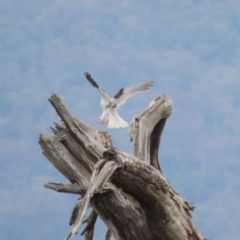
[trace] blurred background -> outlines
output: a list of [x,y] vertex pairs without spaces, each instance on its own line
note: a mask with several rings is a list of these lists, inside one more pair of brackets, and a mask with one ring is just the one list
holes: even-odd
[[[69,231],[68,221],[78,196],[59,193],[43,188],[43,184],[49,181],[67,183],[66,179],[54,168],[42,154],[38,139],[40,133],[50,136],[49,128],[54,120],[59,123],[59,119],[48,100],[52,92],[57,93],[74,116],[101,130],[108,130],[112,136],[115,147],[132,154],[132,145],[129,141],[128,129],[109,130],[104,126],[97,125],[97,121],[101,113],[99,93],[85,79],[84,72],[89,71],[98,83],[113,97],[121,87],[153,80],[155,83],[153,88],[130,99],[120,108],[119,113],[129,123],[133,116],[141,113],[148,105],[150,101],[163,94],[169,95],[173,100],[173,111],[165,127],[159,152],[160,163],[164,175],[175,189],[185,198],[197,207],[193,214],[194,223],[203,236],[212,240],[238,240],[240,235],[240,123],[240,0],[183,0],[179,1],[167,0],[154,1],[66,0],[46,0],[36,1],[0,0],[0,235],[2,240],[49,239],[64,239]],[[105,240],[106,226],[99,220],[96,226],[94,240]],[[85,239],[77,235],[74,239]]]

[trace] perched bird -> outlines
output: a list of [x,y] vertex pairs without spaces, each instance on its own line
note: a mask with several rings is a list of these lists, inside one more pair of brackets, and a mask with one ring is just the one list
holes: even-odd
[[101,104],[100,104],[103,110],[102,114],[98,122],[100,124],[105,124],[110,128],[123,128],[128,126],[128,123],[125,121],[118,115],[117,110],[119,107],[121,105],[130,97],[134,95],[139,92],[147,90],[152,86],[154,82],[152,81],[145,83],[128,87],[126,88],[121,88],[118,93],[113,97],[115,98],[110,98],[104,90],[104,89],[100,87],[92,77],[90,73],[86,72],[85,76],[90,83],[96,88],[97,88],[101,95]]

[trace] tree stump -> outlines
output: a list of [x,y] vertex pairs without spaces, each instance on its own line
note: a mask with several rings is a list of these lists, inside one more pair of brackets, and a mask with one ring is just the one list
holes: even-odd
[[[89,240],[93,238],[94,225],[98,216],[102,219],[108,228],[106,239],[110,239],[111,235],[118,240],[203,240],[192,222],[190,212],[194,209],[193,205],[182,198],[169,184],[162,174],[158,157],[158,151],[161,137],[167,118],[171,115],[172,107],[172,101],[168,96],[164,95],[151,102],[148,107],[141,115],[134,117],[130,127],[130,139],[133,143],[134,149],[134,156],[128,154],[119,150],[113,146],[111,138],[106,132],[100,131],[73,117],[56,94],[52,94],[49,100],[62,120],[63,124],[55,123],[55,127],[51,127],[54,136],[48,137],[40,135],[39,142],[45,156],[53,165],[59,171],[69,180],[71,184],[46,183],[45,187],[61,192],[79,194],[81,198],[74,207],[70,221],[71,229],[66,239],[77,233],[83,223],[88,223],[81,234],[85,234],[85,239]],[[84,222],[84,219],[88,207],[92,207],[92,212]]]

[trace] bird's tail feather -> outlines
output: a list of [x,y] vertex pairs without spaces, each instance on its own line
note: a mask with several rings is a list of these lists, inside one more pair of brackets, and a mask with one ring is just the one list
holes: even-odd
[[110,128],[123,128],[128,127],[128,123],[121,118],[116,111],[111,111],[109,115],[108,126]]

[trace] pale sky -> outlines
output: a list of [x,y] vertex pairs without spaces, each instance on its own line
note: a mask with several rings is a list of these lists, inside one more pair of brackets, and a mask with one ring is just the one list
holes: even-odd
[[[66,179],[54,168],[42,154],[38,142],[39,132],[51,136],[48,130],[53,121],[60,121],[47,99],[53,92],[57,93],[74,116],[82,119],[100,130],[109,130],[104,126],[98,126],[97,121],[101,113],[99,93],[84,79],[84,72],[89,71],[101,86],[112,96],[122,87],[151,80],[156,81],[152,89],[129,100],[120,108],[119,113],[129,123],[133,116],[141,113],[148,105],[150,101],[163,94],[169,95],[173,100],[173,111],[165,127],[159,152],[163,173],[173,187],[187,200],[193,202],[196,208],[193,214],[194,223],[203,236],[212,240],[240,240],[240,60],[240,0],[202,0],[116,1],[104,0],[100,1],[88,0],[46,0],[36,1],[0,0],[0,172],[0,240],[50,239],[57,240],[65,238],[69,230],[68,223],[72,209],[77,201],[78,196],[59,193],[43,188],[43,184],[50,181],[68,183]],[[132,154],[132,147],[127,129],[110,130],[115,146]],[[94,240],[103,240],[106,230],[100,220],[96,226]],[[77,235],[72,239],[85,239]]]

